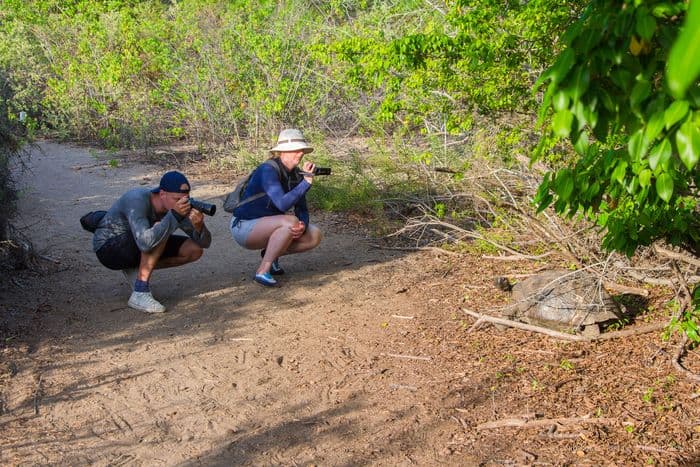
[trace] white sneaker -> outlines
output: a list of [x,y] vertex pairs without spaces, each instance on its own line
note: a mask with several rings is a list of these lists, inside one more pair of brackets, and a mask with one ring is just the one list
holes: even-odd
[[128,302],[128,306],[135,309],[149,313],[161,313],[166,311],[165,307],[154,298],[150,292],[139,292],[133,291]]
[[129,285],[133,292],[134,288],[135,280],[137,279],[138,275],[138,270],[134,268],[127,268],[129,269],[125,269],[121,270],[121,271]]

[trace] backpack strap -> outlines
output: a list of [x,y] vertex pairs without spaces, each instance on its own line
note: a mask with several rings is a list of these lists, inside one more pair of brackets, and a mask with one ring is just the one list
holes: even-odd
[[[234,206],[234,210],[239,207],[243,205],[247,204],[262,197],[267,194],[263,191],[252,195],[240,201]],[[273,167],[276,170],[278,177],[282,178],[282,171],[275,159],[268,159],[262,164],[266,164]],[[244,192],[247,186],[242,188]]]

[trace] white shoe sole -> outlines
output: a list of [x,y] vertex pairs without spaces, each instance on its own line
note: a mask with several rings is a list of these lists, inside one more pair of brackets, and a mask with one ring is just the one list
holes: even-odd
[[160,308],[156,309],[151,309],[143,307],[130,301],[129,300],[128,305],[128,306],[134,309],[147,313],[162,313],[166,311],[165,307]]

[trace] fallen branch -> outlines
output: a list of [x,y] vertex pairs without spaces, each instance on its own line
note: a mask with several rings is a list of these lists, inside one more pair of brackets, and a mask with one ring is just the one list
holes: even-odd
[[407,359],[416,360],[431,361],[431,358],[429,357],[418,356],[406,355],[387,353],[386,354],[382,354],[390,357]]
[[654,251],[658,254],[674,260],[680,261],[700,268],[700,259],[692,257],[688,255],[681,253],[665,249],[657,245],[654,246]]
[[[672,262],[672,267],[677,278],[680,284],[680,288],[677,294],[680,307],[676,316],[671,321],[680,322],[684,313],[692,307],[692,295],[689,286],[678,265],[675,259]],[[700,382],[700,376],[687,369],[682,365],[681,360],[686,352],[686,345],[689,339],[687,333],[683,332],[683,337],[681,342],[671,360],[672,364],[676,370],[683,374],[687,378],[693,381]]]
[[447,254],[452,255],[459,255],[459,253],[447,250],[437,247],[391,247],[383,246],[375,244],[368,245],[374,248],[387,250],[408,251],[428,251]]
[[628,286],[617,284],[612,282],[604,281],[603,286],[608,290],[614,292],[625,294],[630,294],[639,295],[645,297],[649,297],[649,291],[646,289]]
[[554,425],[559,425],[564,426],[582,424],[614,424],[617,420],[608,418],[588,418],[584,417],[568,418],[542,419],[532,419],[524,417],[507,418],[481,424],[477,426],[477,430],[484,430],[501,428],[505,427],[526,428],[533,428],[544,427]]
[[40,374],[38,379],[36,388],[35,389],[33,403],[35,415],[39,415],[39,407],[40,399],[42,395],[42,388],[43,374]]
[[[662,279],[650,277],[629,270],[625,273],[638,281],[654,285],[662,285],[664,286],[675,287],[674,281],[670,279]],[[688,283],[695,283],[700,282],[700,276],[695,275],[688,278]]]
[[538,326],[532,325],[511,320],[482,314],[466,309],[461,310],[471,316],[477,318],[477,322],[468,330],[470,331],[475,328],[477,324],[481,325],[485,322],[502,325],[543,334],[563,340],[583,342],[588,342],[626,337],[648,333],[663,329],[666,325],[662,323],[658,323],[623,331],[617,331],[605,333],[595,337],[587,337],[579,335],[565,333]]
[[683,366],[681,362],[682,358],[686,352],[686,346],[689,339],[688,338],[687,334],[684,333],[683,338],[681,343],[678,347],[675,354],[671,360],[673,365],[676,369],[678,371],[685,375],[689,379],[696,382],[700,382],[700,375],[695,374]]
[[518,254],[506,256],[482,255],[482,259],[487,259],[505,261],[511,261],[532,260],[536,261],[547,257],[555,253],[550,251],[540,255],[530,255]]

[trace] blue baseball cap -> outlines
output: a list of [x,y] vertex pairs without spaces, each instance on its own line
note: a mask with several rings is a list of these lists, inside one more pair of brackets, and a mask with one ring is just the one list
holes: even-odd
[[177,171],[169,171],[162,176],[158,187],[152,189],[152,193],[157,193],[162,190],[162,191],[174,193],[190,193],[190,184],[187,178],[181,173]]

